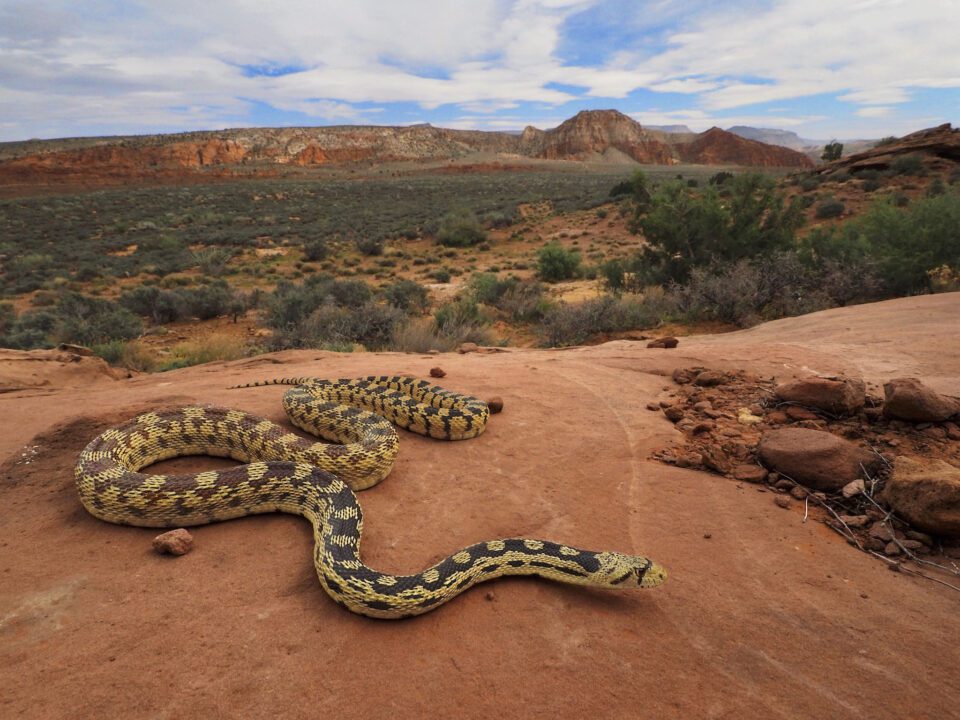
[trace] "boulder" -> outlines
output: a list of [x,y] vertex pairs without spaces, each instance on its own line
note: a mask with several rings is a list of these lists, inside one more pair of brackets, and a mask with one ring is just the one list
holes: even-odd
[[936,535],[960,538],[960,469],[942,460],[936,459],[926,459],[898,456],[895,461],[893,472],[879,496],[902,518],[920,530]]
[[957,399],[942,395],[923,385],[917,378],[901,378],[892,380],[884,385],[885,398],[883,412],[887,417],[915,422],[940,422],[960,412],[960,403]]
[[780,384],[774,389],[777,398],[785,402],[792,402],[822,410],[835,415],[847,415],[855,413],[865,405],[865,384],[861,379],[837,377],[818,377],[814,376]]
[[677,347],[679,340],[674,337],[666,337],[653,340],[647,344],[647,348],[653,348],[672,349]]
[[880,461],[874,454],[828,432],[803,428],[784,428],[770,431],[764,434],[758,447],[759,457],[766,466],[808,487],[827,492],[839,491],[846,485],[860,477],[864,467],[868,472],[876,470]]

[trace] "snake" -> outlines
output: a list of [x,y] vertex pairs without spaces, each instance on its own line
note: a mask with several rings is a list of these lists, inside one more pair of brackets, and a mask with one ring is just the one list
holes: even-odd
[[[359,552],[364,519],[355,492],[372,487],[389,474],[399,447],[397,427],[435,439],[460,440],[481,436],[489,419],[489,407],[479,400],[407,376],[373,376],[355,379],[283,378],[236,386],[289,385],[282,402],[291,423],[317,437],[308,440],[265,418],[239,410],[208,405],[193,405],[147,412],[101,433],[82,450],[75,469],[76,486],[82,506],[96,518],[112,523],[145,527],[189,527],[261,513],[280,512],[304,516],[314,529],[314,563],[321,586],[337,604],[367,617],[394,619],[419,615],[438,607],[478,583],[505,576],[530,575],[564,583],[605,588],[654,587],[666,580],[666,570],[647,557],[611,551],[594,552],[550,541],[519,537],[490,540],[467,546],[417,574],[399,575],[380,572],[365,565]],[[161,460],[190,455],[228,457],[243,464],[224,469],[187,474],[147,474],[140,471]]]

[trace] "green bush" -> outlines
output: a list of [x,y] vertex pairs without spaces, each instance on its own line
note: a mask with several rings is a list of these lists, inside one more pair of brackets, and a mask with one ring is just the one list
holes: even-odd
[[558,243],[552,242],[542,247],[538,253],[537,275],[543,280],[549,282],[556,282],[576,277],[581,261],[579,253],[568,250]]
[[136,269],[139,271],[163,276],[186,269],[195,263],[194,259],[187,246],[180,238],[169,236],[161,236],[154,238],[148,238],[139,243],[137,249],[131,257],[136,264]]
[[793,246],[796,230],[804,219],[798,203],[788,204],[771,178],[755,173],[737,175],[723,186],[730,195],[722,200],[714,186],[694,191],[681,182],[671,182],[660,187],[651,200],[650,211],[633,225],[634,230],[642,232],[647,242],[635,266],[645,274],[639,281],[681,282],[687,278],[694,267],[758,256],[766,256]]
[[112,340],[125,340],[139,336],[142,331],[141,319],[127,309],[111,301],[95,298],[68,291],[61,295],[56,310],[56,324],[53,330],[53,339],[59,342],[74,343],[89,346],[106,343]]
[[201,320],[206,320],[237,313],[237,303],[241,302],[236,293],[229,287],[225,281],[222,280],[204,285],[192,289],[179,291],[183,299],[187,314]]
[[895,158],[890,164],[890,170],[896,175],[906,175],[915,176],[924,173],[924,164],[921,156],[914,154],[909,155],[902,155]]
[[358,250],[365,256],[378,256],[383,254],[385,245],[385,241],[384,237],[366,236],[355,238],[354,242]]
[[385,288],[384,295],[389,305],[397,308],[409,314],[421,314],[426,311],[429,306],[429,298],[427,288],[413,280],[403,279]]
[[538,329],[544,344],[549,347],[565,346],[582,344],[599,334],[657,326],[668,312],[669,301],[664,302],[662,297],[648,301],[644,298],[619,299],[609,295],[575,304],[558,303],[547,310]]
[[446,214],[440,221],[436,236],[437,242],[448,247],[469,247],[486,241],[487,235],[482,225],[471,211],[461,210]]
[[206,247],[192,252],[194,261],[203,274],[210,277],[217,277],[223,274],[230,260],[235,256],[237,251],[233,248],[223,247]]
[[846,263],[870,263],[875,266],[882,293],[888,296],[901,296],[930,290],[928,271],[943,266],[960,267],[960,195],[949,193],[919,200],[906,209],[897,208],[895,201],[876,201],[861,215],[828,232],[812,232],[804,241],[805,253],[817,262],[834,261]]
[[819,219],[823,219],[839,217],[845,212],[845,206],[843,202],[832,198],[828,198],[817,205],[815,212],[815,217]]
[[51,336],[57,323],[57,318],[55,314],[48,310],[25,312],[14,318],[6,317],[8,327],[0,338],[0,346],[24,350],[45,347],[49,347],[53,344]]
[[719,171],[710,177],[708,183],[717,186],[722,185],[733,178],[734,176],[731,172],[725,171]]
[[168,290],[164,290],[155,286],[139,285],[122,292],[119,303],[137,315],[149,317],[154,324],[163,324],[181,319],[187,315],[187,306],[184,298],[180,293]]
[[327,258],[330,252],[330,249],[326,239],[322,237],[317,237],[307,241],[303,245],[303,251],[305,260],[313,262],[321,261]]
[[288,328],[275,334],[271,339],[272,346],[277,349],[294,348],[319,348],[339,350],[350,350],[354,344],[360,344],[370,350],[379,350],[388,347],[396,327],[404,316],[401,310],[371,300],[358,307],[339,306],[329,299],[317,307],[294,329]]

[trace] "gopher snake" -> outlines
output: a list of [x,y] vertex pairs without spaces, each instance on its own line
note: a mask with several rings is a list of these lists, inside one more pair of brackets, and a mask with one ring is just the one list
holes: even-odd
[[[666,579],[665,571],[649,559],[612,552],[592,552],[545,541],[522,538],[494,540],[471,545],[418,574],[403,576],[380,573],[364,565],[359,554],[362,525],[362,512],[353,491],[374,486],[389,473],[398,448],[397,432],[385,418],[411,431],[441,439],[467,439],[483,433],[489,412],[485,403],[411,378],[375,376],[358,380],[282,379],[240,387],[274,384],[295,385],[284,395],[284,407],[294,425],[339,444],[332,445],[306,440],[267,420],[235,409],[192,406],[164,412],[148,412],[101,434],[82,451],[75,472],[80,499],[89,512],[106,522],[151,527],[191,526],[273,511],[303,515],[314,525],[314,562],[322,586],[335,601],[353,611],[370,617],[397,618],[423,614],[479,582],[507,575],[533,575],[578,585],[654,587]],[[226,456],[247,464],[224,470],[185,475],[149,475],[138,472],[157,461],[185,455]]]

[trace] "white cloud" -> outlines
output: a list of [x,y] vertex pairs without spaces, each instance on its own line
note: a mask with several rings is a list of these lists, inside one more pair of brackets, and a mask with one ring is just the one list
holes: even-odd
[[890,115],[892,108],[888,106],[870,106],[861,108],[856,111],[856,115],[863,117],[882,117]]
[[[537,103],[549,119],[553,108],[583,97],[621,99],[640,89],[686,96],[693,110],[724,121],[732,108],[829,93],[851,104],[861,118],[881,118],[881,109],[903,104],[917,88],[960,88],[960,46],[955,38],[957,0],[865,0],[838,7],[828,0],[743,0],[727,4],[665,0],[631,4],[607,0],[408,0],[387,3],[380,0],[288,0],[278,3],[249,0],[0,0],[0,102],[4,108],[0,139],[83,132],[127,132],[131,127],[181,129],[245,124],[255,102],[329,122],[363,121],[379,111],[368,106],[396,102],[414,102],[426,111],[447,105],[459,106],[467,123],[474,116],[493,115],[485,127],[504,121],[520,103]],[[602,64],[566,64],[561,56],[567,19],[587,11],[634,32],[635,46],[603,47],[604,37],[585,37],[610,59]],[[807,112],[768,118],[751,110],[745,114],[788,126]]]

